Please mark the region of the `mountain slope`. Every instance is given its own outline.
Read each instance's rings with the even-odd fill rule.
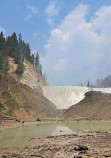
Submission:
[[[31,88],[26,85],[19,83],[16,84],[10,88],[8,89],[10,90],[1,93],[1,97],[0,100],[2,104],[1,108],[0,113],[2,116],[15,116],[20,118],[35,117],[43,117],[41,118],[48,117],[55,117],[56,113],[56,106],[46,98],[37,90],[35,90]]]
[[[23,62],[24,66],[24,72],[21,79],[20,78],[20,83],[25,84],[34,89],[38,89],[38,86],[46,86],[47,84],[45,79],[44,76],[41,75],[40,72],[37,72],[35,66],[31,64],[28,60],[24,59],[24,64]],[[15,73],[15,72],[17,68],[17,64],[14,63],[14,59],[9,57],[9,61],[10,67],[9,74],[13,74],[11,75],[16,77],[15,78],[17,81],[17,77]]]
[[[36,117],[55,117],[56,115],[56,106],[50,101],[45,97],[43,95],[41,86],[46,85],[46,82],[44,77],[38,72],[36,70],[35,66],[33,66],[30,62],[25,59],[24,62],[24,72],[22,77],[18,81],[17,75],[15,72],[17,68],[17,64],[14,63],[14,59],[9,57],[9,61],[10,69],[8,72],[8,89],[6,89],[1,91],[0,89],[0,116],[15,116],[21,118]]]
[[[85,98],[77,104],[74,105],[69,108],[65,111],[63,115],[65,117],[63,118],[69,119],[76,120],[74,119],[81,120],[107,120],[111,119],[111,94],[107,94],[99,92],[92,91],[90,92],[85,93]]]

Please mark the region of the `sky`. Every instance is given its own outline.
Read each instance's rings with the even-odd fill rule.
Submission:
[[[0,0],[0,31],[4,31],[4,36],[8,36],[15,32],[18,34],[21,33],[24,41],[30,44],[31,49],[32,53],[38,51],[40,55],[43,71],[46,75],[48,84],[50,85],[63,86],[77,86],[82,84],[85,85],[87,81],[94,82],[98,78],[103,78],[108,75],[111,75],[111,0],[47,0]]]

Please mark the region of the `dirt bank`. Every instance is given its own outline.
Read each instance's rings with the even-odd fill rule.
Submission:
[[[64,112],[63,116],[65,119],[74,120],[111,120],[111,94],[102,93],[98,91],[99,92],[94,91],[90,91],[90,92],[85,93],[85,98],[78,103],[70,107]]]
[[[62,130],[61,133],[61,135],[55,136],[51,136],[35,138],[36,137],[28,139],[26,144],[28,144],[22,149],[18,149],[18,151],[16,152],[12,152],[5,149],[2,149],[1,157],[4,158],[32,158],[30,157],[37,158],[80,158],[87,158],[89,157],[94,158],[98,158],[111,157],[111,133],[105,132],[95,131],[81,131],[77,133],[74,132],[70,134],[62,134]],[[88,147],[88,150],[85,150],[77,151],[79,145],[84,145]]]

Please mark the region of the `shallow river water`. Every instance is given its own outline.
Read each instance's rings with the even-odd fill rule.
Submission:
[[[7,129],[0,131],[0,149],[4,148],[15,149],[22,147],[26,145],[27,145],[27,140],[31,139],[31,138],[44,136],[53,135],[66,134],[64,133],[69,134],[74,131],[77,132],[77,131],[88,130],[94,130],[107,131],[111,132],[111,122],[75,122],[71,123],[55,123],[51,124],[51,123],[35,125],[29,125],[16,128],[8,129]]]

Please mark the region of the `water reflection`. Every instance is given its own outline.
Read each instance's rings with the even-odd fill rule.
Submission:
[[[26,144],[26,140],[29,138],[43,136],[49,135],[54,132],[56,128],[56,124],[40,124],[42,125],[37,126],[39,125],[32,125],[20,127],[18,128],[8,129],[1,131],[0,132],[0,142],[3,142],[1,143],[0,144],[0,148],[5,148],[3,147],[8,148],[13,147],[15,148],[19,146],[21,146],[21,147],[25,145]]]
[[[72,132],[73,131],[78,132],[76,131],[87,130],[95,130],[106,131],[110,131],[111,133],[111,122],[75,122],[73,123],[59,123],[49,124],[31,125],[25,126],[17,128],[2,130],[4,131],[0,131],[0,148],[15,148],[22,147],[27,144],[27,140],[34,137],[37,137],[51,135],[57,135],[64,134],[68,133],[68,134]]]
[[[111,122],[101,122],[97,121],[99,122],[93,121],[89,122],[79,122],[67,123],[63,124],[68,127],[70,130],[78,132],[78,131],[85,130],[93,130],[93,131],[97,130],[102,131],[106,131],[111,132]]]

